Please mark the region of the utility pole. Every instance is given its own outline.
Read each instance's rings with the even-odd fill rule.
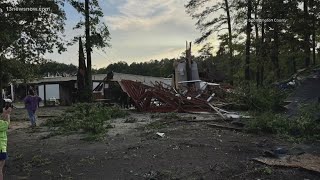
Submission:
[[[87,81],[87,85],[88,93],[87,91],[88,102],[91,102],[92,100],[92,93],[93,87],[92,81],[91,60],[91,50],[90,31],[90,21],[89,14],[90,16],[89,4],[89,0],[85,0],[85,27],[86,45],[87,65],[87,75],[86,77]]]

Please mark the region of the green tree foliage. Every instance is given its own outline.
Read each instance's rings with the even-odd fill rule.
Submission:
[[[59,63],[54,61],[48,60],[44,60],[43,62],[38,65],[34,65],[38,71],[35,73],[39,76],[57,75],[62,75],[60,76],[69,75],[75,75],[77,72],[77,66],[70,64]]]
[[[53,52],[53,49],[57,48],[59,53],[67,49],[63,46],[66,42],[63,38],[62,34],[64,31],[64,23],[66,19],[64,10],[62,8],[63,0],[51,1],[23,0],[18,1],[4,1],[0,2],[0,7],[3,11],[0,11],[0,23],[2,28],[0,28],[0,54],[8,54],[24,62],[34,62],[38,60],[39,55],[42,55],[48,52]],[[49,10],[37,11],[12,11],[12,8],[24,8],[26,7],[43,7],[50,8]]]
[[[83,2],[76,0],[52,0],[48,1],[30,0],[19,0],[17,1],[0,1],[0,23],[2,28],[0,28],[0,55],[4,54],[9,58],[14,58],[24,63],[40,63],[44,59],[40,57],[46,53],[52,53],[56,48],[59,53],[66,50],[66,45],[71,45],[78,41],[78,38],[85,35],[75,36],[71,42],[64,36],[64,29],[66,17],[64,9],[65,3],[69,3],[81,14],[85,15],[85,7]],[[102,48],[109,47],[110,34],[106,25],[100,19],[104,17],[98,1],[99,0],[85,0],[88,2],[89,12],[88,24],[91,32],[85,33],[90,35],[90,39],[87,40],[86,47],[88,67],[88,75],[90,82],[87,83],[91,85],[91,55],[90,57],[91,48]],[[84,27],[85,23],[81,21],[73,29],[80,29]],[[31,11],[20,9],[18,8],[43,8]],[[10,72],[4,72],[4,74],[10,74]],[[5,77],[1,75],[1,79]],[[0,84],[0,90],[2,85]],[[5,69],[6,71],[10,69]]]
[[[250,132],[263,133],[271,133],[276,134],[282,137],[285,137],[289,139],[297,142],[306,141],[312,141],[320,139],[319,132],[320,128],[320,124],[317,116],[316,117],[314,112],[319,112],[320,108],[319,104],[310,104],[308,105],[302,105],[299,109],[296,116],[290,117],[285,116],[281,114],[277,114],[271,111],[266,111],[260,114],[257,114],[254,119],[249,120],[247,127]]]
[[[239,0],[229,1],[232,26],[232,47],[234,52],[233,63],[227,61],[229,53],[228,52],[230,46],[228,45],[230,36],[227,30],[219,30],[226,28],[228,19],[225,6],[225,1],[221,1],[199,0],[201,1],[190,0],[186,5],[187,12],[194,18],[198,20],[195,26],[204,34],[195,42],[200,42],[213,35],[214,32],[219,31],[219,36],[220,46],[217,52],[218,59],[224,58],[224,71],[235,68],[234,77],[240,84],[245,77],[244,74],[252,80],[256,80],[257,85],[260,86],[287,79],[299,69],[303,68],[310,64],[312,59],[312,64],[316,64],[317,60],[316,48],[319,41],[320,1],[310,0],[290,0],[286,1],[282,0],[277,1],[269,0],[251,0],[251,5],[248,9],[249,1],[245,0]],[[254,21],[247,24],[249,17]],[[218,14],[222,14],[219,18]]]
[[[297,69],[304,68],[309,62],[311,57],[316,60],[317,59],[311,56],[310,49],[315,49],[318,40],[314,38],[313,46],[311,42],[312,33],[311,32],[319,27],[319,23],[312,24],[315,22],[319,22],[319,8],[320,6],[318,1],[310,2],[306,4],[309,10],[307,15],[304,6],[304,1],[295,0],[285,1],[279,1],[263,0],[258,5],[256,11],[256,18],[266,20],[271,20],[263,23],[259,22],[253,32],[257,35],[252,37],[253,43],[251,47],[252,54],[258,54],[252,57],[253,61],[252,64],[258,64],[257,68],[253,68],[252,71],[259,75],[259,82],[266,80],[265,83],[268,83],[285,79],[297,72]],[[236,18],[240,19],[243,18],[239,12]],[[277,20],[285,20],[280,22],[274,22]],[[239,4],[239,9],[241,9],[241,4]],[[319,32],[314,35],[316,37]]]
[[[104,16],[98,0],[90,0],[89,2],[90,12],[89,10],[90,18],[90,23],[89,23],[91,31],[90,32],[90,43],[92,48],[97,48],[102,49],[111,46],[110,41],[110,33],[107,26],[102,19]],[[85,14],[85,5],[84,0],[78,1],[80,0],[65,0],[68,1],[78,12],[78,13],[84,16]],[[81,20],[76,25],[73,29],[80,29],[84,30],[85,28],[85,22]],[[86,39],[85,33],[82,34],[73,38],[73,43],[77,43],[79,41],[79,37],[80,37],[86,41],[85,37]]]
[[[1,65],[2,65],[2,69],[5,69],[5,71],[3,71],[2,84],[8,84],[11,80],[16,79],[21,79],[25,81],[27,81],[36,77],[37,75],[37,66],[33,64],[25,64],[20,61],[16,59],[8,59],[4,58]]]
[[[172,77],[174,69],[173,66],[174,62],[184,60],[184,57],[179,58],[156,60],[152,60],[147,62],[133,63],[129,65],[126,62],[122,61],[108,65],[107,67],[101,68],[95,71],[98,74],[105,74],[112,71],[114,72],[141,75],[147,76],[162,77]],[[210,55],[194,57],[191,59],[197,63],[199,72],[201,76],[204,80],[214,82],[225,80],[227,75],[223,70],[225,68],[224,59],[225,55],[218,56],[214,57]],[[202,53],[207,54],[206,51]]]
[[[73,76],[77,74],[77,66],[70,64],[59,63],[51,60],[42,60],[41,63],[37,64],[26,64],[16,59],[5,59],[2,62],[3,67],[7,70],[3,72],[3,76],[2,83],[6,84],[12,80],[16,79],[20,79],[26,82],[35,78],[50,76]]]
[[[197,29],[198,29],[202,32],[202,36],[197,39],[195,43],[201,43],[205,41],[216,32],[219,32],[228,28],[227,25],[228,27],[227,19],[228,21],[227,12],[230,10],[225,7],[229,7],[228,2],[229,1],[221,0],[217,1],[213,0],[191,0],[185,5],[187,13],[191,15],[191,17],[197,20],[196,25]],[[219,14],[219,16],[217,17],[213,17],[217,15]]]
[[[49,119],[45,124],[50,127],[55,127],[54,130],[57,134],[67,134],[79,132],[81,131],[88,136],[84,139],[91,140],[99,140],[104,137],[108,129],[112,127],[110,123],[110,119],[127,117],[128,113],[118,108],[110,107],[106,107],[102,104],[79,103],[67,109],[67,111],[55,118]]]
[[[227,41],[229,53],[229,62],[228,60],[229,65],[227,69],[229,73],[229,79],[231,84],[233,84],[234,68],[234,57],[233,59],[234,51],[233,42],[232,25],[231,27],[232,22],[231,15],[233,7],[234,9],[233,3],[236,1],[224,0],[218,0],[220,1],[212,0],[189,0],[187,4],[185,5],[187,12],[192,18],[197,20],[196,25],[197,29],[199,29],[202,34],[195,42],[197,43],[201,43],[205,41],[216,32],[218,33],[224,30],[228,31]]]
[[[59,53],[66,50],[65,45],[70,45],[77,41],[80,36],[74,37],[73,41],[69,42],[65,40],[66,38],[64,34],[64,28],[66,17],[65,12],[63,8],[65,3],[69,3],[77,9],[80,13],[84,14],[84,3],[73,0],[40,1],[36,0],[22,0],[18,1],[1,1],[0,4],[1,11],[0,12],[0,23],[2,28],[0,28],[0,54],[5,54],[20,60],[23,62],[38,62],[41,60],[40,56],[46,53],[52,53],[54,49],[57,49]],[[97,0],[92,0],[90,4],[91,10],[90,9],[91,42],[92,46],[100,48],[109,47],[110,34],[106,25],[98,19],[103,18],[103,14]],[[14,8],[25,8],[28,7],[44,7],[50,10],[34,11],[14,11]],[[80,21],[75,27],[74,29],[83,28],[84,22]]]
[[[173,71],[173,63],[175,59],[164,59],[160,61],[156,60],[152,60],[148,62],[143,62],[137,63],[135,62],[129,65],[126,62],[122,61],[115,63],[111,64],[105,68],[100,68],[102,69],[97,70],[97,73],[107,73],[112,71],[120,73],[136,74],[139,75],[151,76],[166,77],[171,75]]]
[[[35,73],[34,72],[35,68],[34,65],[30,64],[25,64],[20,61],[16,59],[6,59],[4,55],[0,55],[0,90],[2,90],[4,85],[8,84],[12,79],[22,79],[26,81],[26,80],[34,78]],[[2,107],[2,105],[3,101],[0,102],[0,107]],[[2,108],[0,108],[0,112],[2,112]]]

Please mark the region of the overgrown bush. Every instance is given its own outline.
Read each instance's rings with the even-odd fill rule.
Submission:
[[[248,130],[252,132],[258,132],[271,133],[292,138],[295,140],[320,140],[320,121],[319,117],[320,109],[320,104],[313,104],[301,106],[297,115],[292,117],[288,117],[284,115],[278,114],[274,114],[276,113],[270,111],[258,114],[256,114],[254,119],[250,120],[247,126]]]
[[[287,96],[285,93],[273,88],[269,89],[270,88],[260,88],[258,89],[256,88],[250,91],[250,92],[245,99],[246,99],[247,103],[252,110],[264,111],[269,110],[275,111],[279,111],[282,109],[283,103],[283,102]]]
[[[101,104],[80,103],[82,104],[77,104],[73,106],[68,109],[64,113],[57,117],[47,121],[46,125],[50,127],[57,127],[60,132],[68,133],[73,132],[78,132],[83,131],[91,136],[98,137],[104,134],[110,126],[110,119],[114,118],[125,117],[127,113],[118,108],[112,107],[106,107]]]
[[[287,95],[285,92],[283,92],[271,87],[258,88],[254,87],[254,88],[243,87],[235,90],[234,93],[230,94],[228,98],[228,102],[232,102],[236,104],[243,104],[247,106],[248,110],[253,111],[263,112],[270,111],[274,111],[276,112],[281,110],[283,105],[283,102]]]

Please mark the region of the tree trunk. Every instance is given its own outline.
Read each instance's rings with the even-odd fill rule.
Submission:
[[[250,0],[248,0],[247,7],[247,19],[246,36],[246,51],[245,68],[245,80],[249,81],[250,79],[250,56],[251,38],[251,19],[252,5],[252,1]]]
[[[297,72],[296,57],[295,52],[298,51],[298,50],[294,43],[292,43],[290,48],[291,50],[291,56],[290,54],[291,59],[289,60],[292,60],[292,70],[293,71],[289,72],[295,74]],[[291,40],[292,41],[296,40],[295,39],[294,35],[292,35]]]
[[[314,16],[313,19],[313,31],[312,40],[313,54],[313,65],[316,65],[316,46],[317,48],[316,41],[316,21]]]
[[[78,87],[77,94],[77,101],[80,102],[87,102],[88,100],[87,93],[88,95],[88,93],[85,88],[87,84],[86,79],[87,81],[87,73],[84,54],[82,42],[81,37],[79,40],[79,60],[78,64],[77,81],[77,89]]]
[[[260,76],[260,67],[261,65],[260,52],[261,54],[260,49],[259,34],[259,30],[257,21],[256,20],[254,24],[255,28],[255,35],[256,53],[255,57],[256,59],[256,85],[258,88],[261,84]],[[259,19],[258,18],[258,8],[260,1],[261,0],[257,0],[259,1],[255,2],[255,11],[254,9],[255,15],[254,13],[255,17],[255,20]]]
[[[266,57],[265,40],[265,24],[266,23],[262,22],[261,29],[261,43],[260,47],[261,49],[260,53],[262,61],[260,65],[260,71],[259,69],[260,75],[259,74],[260,79],[260,85],[263,85],[264,79],[264,66]]]
[[[228,0],[225,0],[226,11],[227,15],[228,31],[228,44],[230,52],[229,53],[229,57],[230,55],[229,60],[230,70],[229,74],[230,80],[230,84],[233,85],[234,66],[233,57],[233,51],[232,34],[232,28],[231,23],[230,12]]]
[[[0,93],[1,91],[0,95],[1,93],[0,104],[0,113],[4,112],[3,111],[3,104],[2,93],[3,85],[2,81],[3,77],[3,70],[2,66],[3,67],[2,63],[4,60],[4,55],[1,55],[0,58]]]
[[[274,32],[273,36],[274,40],[273,53],[272,58],[273,56],[273,62],[275,71],[276,79],[278,80],[280,79],[280,75],[279,58],[279,43],[280,45],[279,38],[279,25],[276,23],[274,23]]]
[[[261,33],[260,50],[260,54],[259,54],[261,59],[259,69],[259,73],[260,82],[259,82],[262,87],[264,83],[264,67],[266,60],[267,55],[265,41],[265,29],[267,26],[266,27],[265,22],[262,22],[261,27]],[[265,0],[262,0],[261,5],[262,6],[261,13],[261,18],[262,20],[265,16],[264,14],[265,6]]]
[[[310,6],[312,9],[312,47],[313,53],[312,51],[313,59],[313,65],[317,64],[316,63],[316,49],[317,45],[316,40],[316,17],[315,13],[314,0],[310,0]]]
[[[279,80],[280,79],[280,75],[279,58],[279,48],[280,44],[279,37],[280,32],[279,23],[275,22],[272,23],[273,31],[273,36],[272,51],[271,58],[273,65],[275,80]],[[283,6],[283,0],[278,0],[275,2],[273,2],[273,6],[275,7],[272,13],[272,18],[275,19],[279,18],[279,13],[278,8]]]
[[[87,71],[86,75],[87,89],[88,89],[87,92],[88,102],[92,102],[92,92],[93,88],[92,79],[92,75],[91,66],[92,68],[91,61],[91,49],[90,32],[90,22],[89,16],[90,12],[89,7],[89,0],[85,0],[85,27],[86,45],[87,65]]]
[[[296,64],[296,60],[294,56],[293,56],[292,60],[293,64],[293,73],[295,74],[297,71]]]
[[[305,61],[305,66],[308,67],[309,67],[310,63],[310,53],[311,55],[310,46],[310,32],[309,19],[308,4],[308,0],[304,0],[304,20],[305,24],[304,37],[304,45]]]

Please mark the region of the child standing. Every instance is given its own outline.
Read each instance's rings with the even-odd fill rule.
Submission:
[[[28,97],[27,95],[24,100],[25,104],[29,117],[29,118],[31,122],[31,127],[36,127],[36,118],[35,114],[38,107],[39,102],[43,100],[38,96],[35,93],[31,88],[28,93]]]
[[[2,118],[0,120],[0,180],[3,180],[3,168],[5,164],[5,160],[7,159],[7,131],[10,123],[10,112],[7,117],[9,117],[9,118],[6,119]]]
[[[5,102],[5,107],[3,109],[2,118],[9,121],[10,123],[10,115],[12,111],[12,107],[10,103],[9,102]]]

